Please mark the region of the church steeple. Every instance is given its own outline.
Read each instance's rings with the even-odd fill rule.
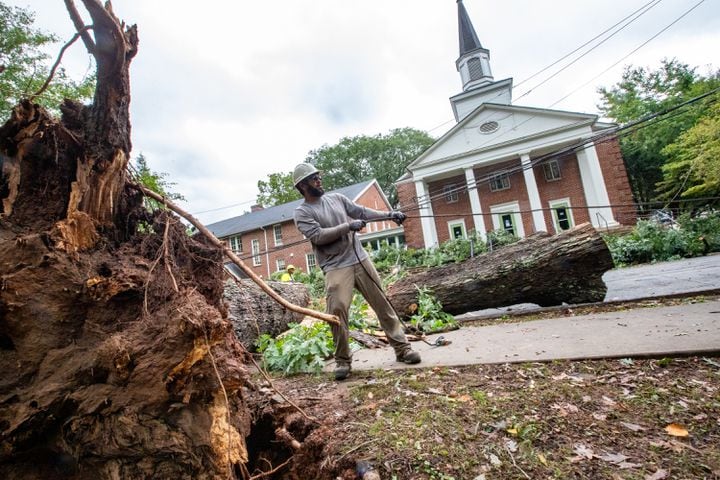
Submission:
[[[457,0],[458,10],[458,19],[459,49],[460,55],[456,63],[457,69],[461,76],[463,91],[467,91],[493,82],[493,77],[490,69],[489,56],[489,50],[483,48],[474,29],[471,21],[461,0]]]

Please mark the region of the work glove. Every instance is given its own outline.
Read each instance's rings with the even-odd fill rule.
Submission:
[[[348,223],[350,231],[358,231],[362,230],[365,226],[366,222],[362,220],[353,220]]]
[[[402,223],[406,220],[406,216],[403,212],[399,211],[392,211],[390,214],[390,218],[398,225],[402,225]]]

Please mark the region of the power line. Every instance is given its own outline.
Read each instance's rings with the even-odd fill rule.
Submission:
[[[636,15],[614,32],[589,49],[537,84],[513,101],[513,103],[528,95],[536,89],[549,81],[599,47],[619,33],[662,1],[663,0],[652,0],[642,7],[626,17],[622,20],[584,44],[579,47],[544,69],[542,71],[546,70],[566,58],[578,51],[634,15]],[[527,79],[514,87],[515,88],[527,81]]]
[[[569,93],[553,103],[549,107],[554,106],[572,95],[582,88],[583,88],[596,79],[616,66],[621,62],[642,48],[667,30],[703,3],[706,0],[701,0],[673,21],[637,47],[614,63],[598,74]]]
[[[501,173],[511,174],[532,168],[539,163],[566,155],[600,142],[608,142],[619,137],[618,133],[622,133],[623,136],[632,134],[641,129],[649,126],[654,120],[663,121],[685,112],[678,112],[670,116],[666,116],[692,104],[710,97],[720,91],[720,87],[676,105],[613,129],[604,130],[595,135],[582,140],[576,143],[537,157],[527,164],[505,169]],[[465,181],[465,185],[435,194],[429,193],[422,197],[417,197],[417,205],[411,209],[419,209],[431,204],[432,200],[453,193],[465,192],[489,182],[497,176],[496,172],[483,177],[470,184]],[[718,100],[712,99],[709,104]]]
[[[586,52],[561,70],[552,75],[536,86],[513,101],[513,103],[527,95],[533,90],[555,76],[594,49],[632,23],[638,18],[663,0],[650,0],[650,1],[628,15],[613,25],[572,51],[518,83],[512,89],[516,89],[521,85],[527,82],[575,53],[635,15],[634,17],[617,31],[587,52]],[[434,126],[430,131],[433,131],[445,125],[454,121],[454,118]],[[499,93],[495,96],[484,103],[490,103],[495,99],[501,97],[503,93]],[[583,84],[578,90],[587,85]],[[531,117],[529,120],[536,117]]]

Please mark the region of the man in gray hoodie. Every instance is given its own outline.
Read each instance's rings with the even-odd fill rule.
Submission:
[[[415,365],[421,361],[419,353],[412,350],[397,316],[381,287],[381,282],[376,270],[362,246],[353,236],[365,227],[367,221],[382,219],[391,219],[399,225],[407,218],[401,211],[382,212],[359,205],[340,193],[325,194],[320,173],[314,166],[308,163],[297,165],[293,173],[294,184],[304,197],[304,202],[295,209],[294,216],[295,225],[305,237],[311,241],[317,262],[325,276],[327,312],[340,318],[340,325],[331,326],[335,347],[335,379],[340,380],[347,378],[351,371],[352,353],[349,347],[349,335],[348,314],[354,288],[357,288],[375,312],[390,344],[394,348],[397,361]]]

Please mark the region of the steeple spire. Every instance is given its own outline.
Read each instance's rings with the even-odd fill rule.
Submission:
[[[460,57],[474,50],[482,47],[465,8],[461,0],[457,0],[458,8],[458,21],[459,43],[459,53]]]
[[[457,0],[458,10],[459,47],[460,55],[456,63],[457,69],[460,73],[464,92],[480,86],[493,82],[493,77],[490,69],[489,58],[489,50],[482,47],[462,0]]]

